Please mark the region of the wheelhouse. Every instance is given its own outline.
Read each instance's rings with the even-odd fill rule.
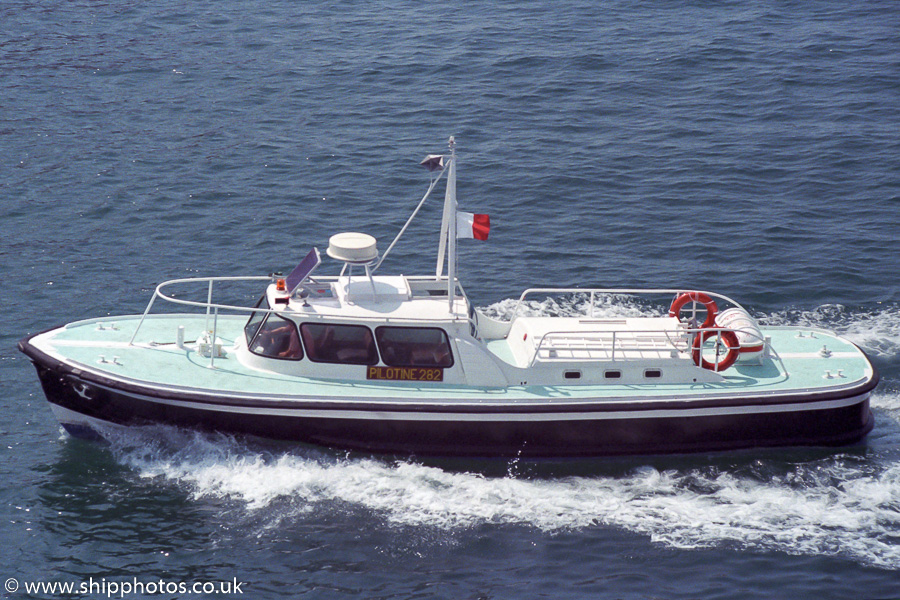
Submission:
[[[426,381],[444,381],[443,370],[453,368],[456,361],[450,334],[441,323],[408,323],[385,325],[375,322],[361,322],[324,311],[304,315],[302,310],[292,310],[292,301],[280,301],[279,286],[275,283],[274,309],[269,301],[271,293],[265,294],[257,304],[243,328],[245,349],[254,357],[299,363],[319,363],[305,368],[301,364],[293,368],[312,375],[316,366],[334,365],[353,366],[380,366],[396,369],[392,371],[357,373],[357,378],[369,378]],[[328,291],[314,299],[304,299],[300,307],[308,309],[318,305],[334,308],[342,288],[339,281],[321,288]],[[433,303],[444,294],[431,292],[420,283],[416,287],[419,294],[411,294],[407,301],[421,300]],[[401,369],[439,369],[442,373],[430,372],[426,373],[408,372]],[[286,367],[268,363],[273,370],[284,371]],[[363,302],[352,308],[372,308],[371,304]],[[474,324],[466,323],[461,329],[471,332]]]

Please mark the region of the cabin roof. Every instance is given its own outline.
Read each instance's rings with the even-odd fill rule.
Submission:
[[[345,276],[323,280],[308,287],[311,291],[306,297],[292,296],[286,306],[284,302],[285,293],[276,291],[275,285],[270,285],[267,292],[269,304],[274,308],[283,307],[284,314],[312,318],[316,317],[346,319],[379,319],[385,322],[450,322],[467,319],[468,301],[464,294],[458,294],[454,300],[452,313],[448,301],[446,280],[415,278],[400,276],[349,277]]]

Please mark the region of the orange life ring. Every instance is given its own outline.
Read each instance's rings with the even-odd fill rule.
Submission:
[[[692,355],[694,363],[703,368],[719,372],[726,370],[736,362],[741,352],[739,341],[736,334],[730,330],[720,330],[706,329],[696,335],[692,347]],[[709,361],[703,358],[702,348],[704,343],[708,338],[717,336],[721,333],[721,340],[728,351],[721,360],[714,362]]]
[[[714,326],[717,309],[716,303],[706,293],[693,291],[695,292],[685,292],[676,297],[670,306],[669,315],[680,319],[680,310],[689,302],[699,303],[704,305],[707,311],[707,315],[705,320],[699,327],[705,329]]]

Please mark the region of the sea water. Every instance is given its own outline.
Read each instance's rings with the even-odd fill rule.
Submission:
[[[90,593],[33,592],[36,597],[161,597],[153,588],[122,594],[125,582],[242,582],[241,589],[205,597],[306,598],[881,598],[900,597],[900,294],[898,290],[900,13],[894,3],[481,2],[458,4],[340,2],[10,2],[0,4],[0,262],[2,266],[0,524],[2,597],[27,598],[26,583],[98,583]],[[77,319],[140,312],[159,281],[186,276],[266,274],[289,268],[335,232],[365,231],[385,249],[425,190],[429,176],[415,165],[426,153],[443,152],[450,134],[458,140],[460,208],[492,215],[490,240],[460,243],[459,274],[473,302],[492,315],[508,318],[522,289],[539,286],[677,287],[715,290],[740,300],[761,323],[831,328],[863,347],[883,376],[871,402],[877,425],[865,444],[839,449],[814,448],[570,461],[473,461],[374,456],[159,427],[111,433],[106,444],[71,439],[55,423],[29,362],[13,347],[20,336]],[[440,200],[426,206],[381,269],[389,274],[434,272]],[[606,316],[657,314],[658,309],[613,297],[596,309]],[[531,314],[575,314],[583,305],[565,299],[527,304]]]

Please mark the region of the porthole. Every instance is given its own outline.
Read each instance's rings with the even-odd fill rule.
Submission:
[[[649,379],[652,378],[661,378],[662,374],[661,369],[644,369],[644,377]]]
[[[621,370],[608,370],[604,372],[604,378],[609,379],[620,379],[622,375]]]

